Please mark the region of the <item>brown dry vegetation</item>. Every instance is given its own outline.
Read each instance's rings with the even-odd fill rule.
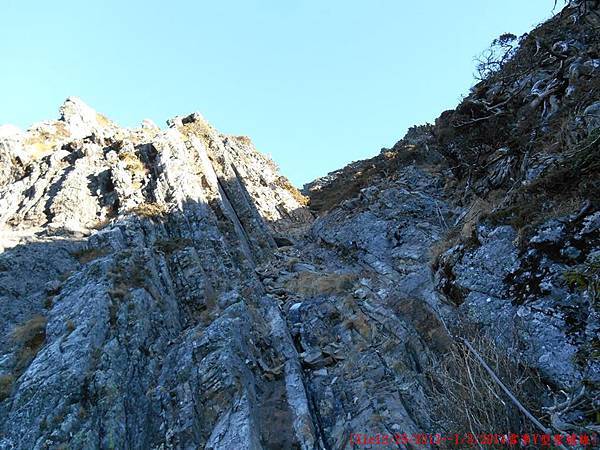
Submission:
[[[15,375],[11,374],[0,375],[0,402],[9,397],[15,380]]]
[[[208,149],[213,141],[213,134],[216,132],[207,122],[200,118],[194,118],[193,115],[182,120],[184,126],[177,128],[185,138],[189,139],[194,136],[200,139]]]
[[[141,217],[148,218],[160,218],[164,217],[167,212],[166,206],[158,203],[151,202],[149,203],[143,203],[132,208],[131,212]]]
[[[233,136],[233,138],[242,144],[247,145],[252,145],[252,142],[250,137],[246,136]]]
[[[427,171],[438,172],[445,164],[443,160],[439,154],[425,145],[414,145],[401,140],[392,148],[370,159],[351,164],[336,172],[336,177],[334,181],[318,190],[311,190],[307,193],[310,199],[309,207],[318,214],[322,214],[336,207],[345,200],[353,198],[359,195],[361,189],[372,185],[381,179],[388,178],[394,179],[400,168],[413,164]],[[430,125],[429,126],[415,127],[419,132],[426,133],[430,131]]]
[[[44,316],[37,315],[24,323],[16,327],[13,331],[12,336],[13,342],[18,345],[17,357],[15,369],[19,372],[26,368],[36,355],[44,343],[46,335],[45,331],[47,320]]]
[[[107,127],[114,124],[113,123],[113,122],[104,115],[100,113],[97,113],[96,115],[96,119],[99,125],[103,127]]]
[[[535,431],[535,427],[520,411],[495,382],[466,346],[455,342],[440,359],[437,364],[428,370],[427,376],[431,383],[430,402],[437,416],[443,418],[441,425],[445,431],[459,430],[476,435],[481,435],[491,433],[528,433]],[[484,360],[520,402],[537,418],[544,420],[541,401],[544,396],[549,393],[540,376],[521,361],[510,357],[491,340],[475,329],[467,326],[461,330]]]
[[[47,131],[33,130],[29,132],[24,142],[24,146],[31,151],[31,155],[34,160],[41,158],[46,155],[55,150],[69,135],[64,122],[57,121],[52,123],[52,125],[56,131],[53,134]]]
[[[290,182],[287,178],[283,176],[279,176],[276,181],[276,185],[288,191],[292,196],[299,204],[303,206],[307,206],[309,202],[309,198],[305,196],[294,186]]]
[[[108,254],[108,250],[104,249],[92,248],[87,248],[89,249],[84,249],[77,251],[72,254],[81,264],[87,264],[87,263],[102,257]]]
[[[560,14],[525,36],[513,58],[503,62],[500,68],[473,88],[473,93],[454,110],[443,113],[437,121],[434,130],[438,149],[450,162],[457,180],[457,193],[468,199],[479,189],[477,195],[486,197],[489,191],[484,184],[495,153],[499,148],[508,148],[514,161],[510,176],[500,188],[508,197],[502,204],[492,202],[496,207],[489,217],[496,223],[509,223],[523,232],[550,217],[576,212],[584,201],[600,198],[600,183],[595,175],[600,167],[598,148],[598,134],[593,134],[583,141],[586,132],[574,129],[575,120],[589,104],[600,97],[600,79],[596,76],[578,78],[575,91],[569,96],[564,95],[568,84],[567,64],[562,64],[550,47],[560,40],[576,39],[587,47],[582,56],[597,58],[600,54],[600,41],[589,25],[583,26],[576,24],[568,14]],[[553,78],[559,80],[555,93],[560,100],[560,106],[554,114],[543,120],[541,105],[531,101],[528,88],[520,92],[511,90],[513,86],[535,72],[542,70],[552,73]],[[524,175],[520,166],[539,154],[550,156],[558,161],[530,184],[521,186]],[[501,93],[490,101],[486,96],[492,86]],[[499,105],[492,113],[484,107],[486,101]],[[591,14],[582,20],[598,21]]]
[[[563,274],[566,282],[571,289],[587,290],[589,292],[593,307],[600,311],[600,256],[596,256],[590,258],[580,265],[570,268]],[[600,353],[600,348],[596,348],[596,359]]]
[[[112,286],[108,292],[112,300],[109,306],[109,321],[113,327],[116,323],[121,302],[126,301],[130,298],[131,290],[133,289],[145,287],[147,282],[148,274],[146,267],[147,262],[142,255],[132,253],[128,251],[124,251],[116,255],[114,265],[108,273],[108,275],[112,282]]]
[[[376,329],[369,317],[367,317],[361,310],[355,310],[347,319],[342,322],[341,326],[348,330],[352,330],[356,332],[366,339],[372,339]],[[346,301],[356,301],[347,296]]]
[[[464,244],[467,248],[479,245],[477,234],[477,225],[482,218],[488,217],[493,208],[492,204],[499,201],[492,192],[487,199],[477,198],[473,201],[467,212],[457,225],[450,228],[442,238],[430,247],[430,255],[433,268],[437,266],[438,262],[441,255],[448,250],[458,244]],[[494,193],[498,194],[498,190]]]
[[[600,172],[600,130],[596,130],[588,138],[571,150],[565,153],[564,158],[557,164],[549,168],[530,184],[520,187],[511,194],[507,203],[487,214],[486,218],[494,224],[509,223],[519,230],[522,237],[526,237],[529,231],[550,218],[564,216],[579,212],[586,201],[597,202],[600,197],[600,180],[597,176]]]
[[[346,293],[351,290],[358,277],[353,274],[327,273],[305,272],[300,272],[286,283],[286,288],[289,290],[305,296],[329,295],[342,294]]]
[[[128,151],[124,151],[119,153],[119,159],[125,163],[126,169],[136,174],[144,175],[148,172],[145,166],[138,156],[134,152]]]

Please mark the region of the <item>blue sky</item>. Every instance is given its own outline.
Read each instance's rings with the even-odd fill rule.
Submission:
[[[420,1],[396,0],[231,0],[209,1],[108,0],[91,2],[76,0],[2,0],[0,36],[0,124],[11,123],[27,129],[33,122],[57,117],[57,108],[68,95],[79,96],[91,106],[124,126],[134,126],[147,117],[162,126],[167,118],[199,110],[221,132],[251,136],[258,149],[270,155],[297,186],[357,159],[370,157],[399,140],[410,125],[433,121],[443,110],[453,108],[473,83],[474,57],[502,32],[521,34],[551,16],[553,0],[424,0]]]

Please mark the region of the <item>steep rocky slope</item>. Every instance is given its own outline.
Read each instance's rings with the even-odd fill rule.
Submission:
[[[272,349],[274,333],[286,333],[275,301],[267,297],[254,269],[272,256],[281,231],[307,225],[311,216],[297,200],[300,196],[276,174],[273,163],[255,151],[247,138],[220,136],[198,115],[174,119],[166,132],[146,123],[137,130],[121,129],[77,99],[68,99],[61,109],[61,120],[37,125],[25,134],[6,129],[1,148],[6,171],[2,189],[0,276],[2,318],[0,347],[2,356],[1,448],[54,448],[64,442],[71,447],[138,448],[165,445],[187,447],[198,445],[228,447],[228,442],[242,441],[252,448],[261,440],[260,403],[270,401],[262,391],[271,388],[261,368],[276,368],[294,349],[289,340],[276,341],[278,350]],[[301,430],[306,399],[300,384],[288,395],[299,407],[281,406],[283,416]],[[298,368],[291,363],[285,377],[293,377]]]
[[[538,392],[540,398],[564,390],[555,400],[569,405],[576,396],[582,405],[561,411],[540,404],[540,413],[557,429],[577,429],[578,425],[598,423],[600,367],[600,326],[598,289],[600,285],[600,177],[599,132],[600,90],[600,19],[597,2],[572,2],[552,19],[521,38],[503,35],[488,54],[496,56],[481,63],[485,76],[455,110],[444,112],[433,125],[414,127],[394,147],[369,160],[357,162],[305,186],[305,193],[311,197],[311,209],[320,216],[312,230],[326,243],[372,266],[403,273],[413,264],[393,256],[427,239],[436,243],[429,245],[435,293],[422,296],[447,324],[456,340],[486,336],[494,347],[493,353],[506,355],[515,367],[530,368],[551,389]],[[439,235],[424,235],[422,219],[406,207],[408,200],[386,202],[396,220],[381,224],[379,204],[390,189],[411,178],[413,171],[424,170],[436,180],[436,202],[422,205],[432,214],[437,210]],[[410,199],[423,198],[425,191],[418,183],[427,178],[421,175],[406,184]],[[419,234],[397,227],[398,221],[407,221],[414,227],[419,225]],[[401,295],[406,297],[414,286],[399,284]],[[415,264],[426,272],[422,260]]]
[[[271,448],[334,449],[355,447],[353,433],[407,435],[409,439],[377,448],[428,448],[430,443],[413,441],[416,433],[502,433],[537,430],[491,379],[468,346],[482,356],[515,395],[553,433],[592,433],[598,430],[600,363],[599,359],[600,213],[598,204],[600,48],[596,2],[574,2],[560,14],[525,37],[485,77],[455,110],[446,112],[434,124],[412,128],[403,140],[370,160],[354,163],[306,186],[310,204],[246,138],[221,135],[196,114],[172,119],[164,131],[145,121],[139,129],[123,129],[73,97],[62,104],[59,121],[39,123],[26,132],[7,126],[0,127],[0,314],[0,449],[108,448],[119,449]]]

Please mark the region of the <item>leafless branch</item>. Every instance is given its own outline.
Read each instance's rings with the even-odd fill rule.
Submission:
[[[469,341],[463,338],[462,341],[477,360],[484,368],[495,382],[504,392],[508,397],[530,421],[544,433],[547,434],[551,434],[551,430],[546,427],[522,405],[519,401],[498,377],[492,369],[487,364],[470,343]],[[564,446],[560,444],[557,444],[560,449],[567,450]]]

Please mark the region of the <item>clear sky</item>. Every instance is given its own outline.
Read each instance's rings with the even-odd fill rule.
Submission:
[[[222,133],[249,135],[260,150],[271,155],[284,173],[298,186],[352,161],[369,157],[399,140],[409,126],[434,120],[443,110],[453,108],[473,83],[474,57],[502,32],[521,34],[552,15],[553,0],[195,0],[53,0],[0,0],[0,124],[11,123],[26,128],[36,121],[56,118],[58,105],[69,95],[79,96],[92,107],[124,126],[135,126],[147,117],[162,126],[168,117],[198,111]]]

